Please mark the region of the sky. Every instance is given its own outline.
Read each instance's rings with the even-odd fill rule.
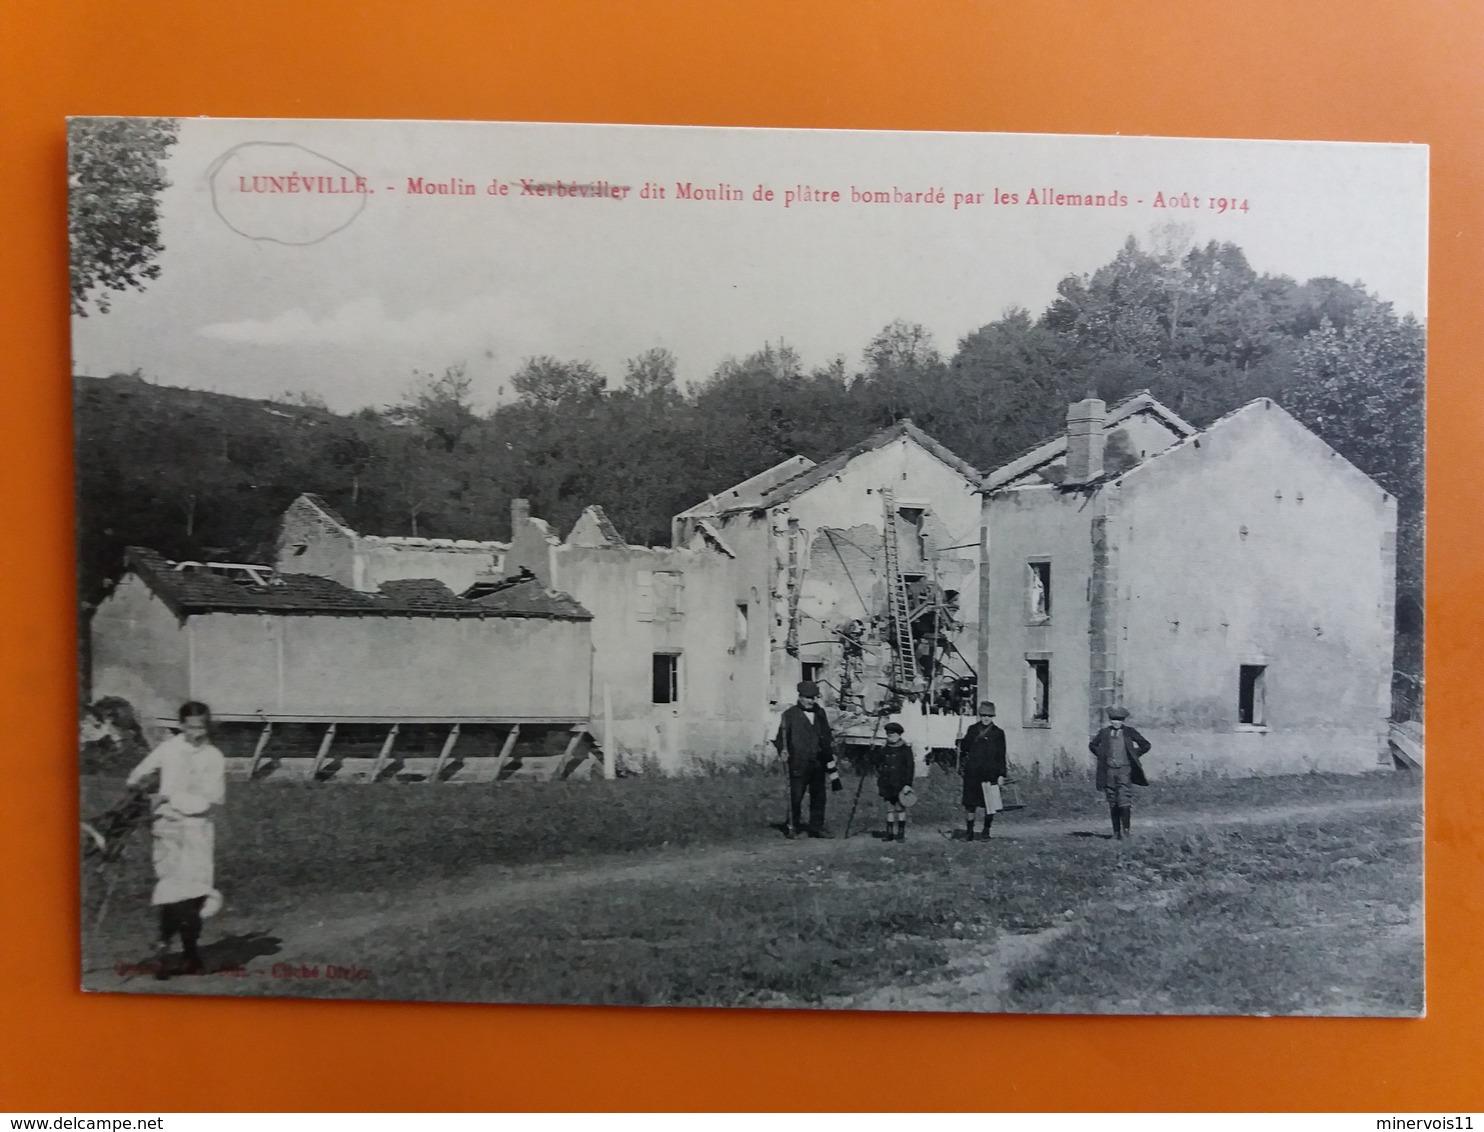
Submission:
[[[1258,272],[1358,281],[1402,311],[1426,318],[1427,152],[1425,146],[1053,136],[470,123],[185,119],[165,170],[172,183],[161,199],[161,275],[142,292],[112,293],[109,313],[73,319],[74,372],[99,376],[138,369],[153,381],[256,398],[308,391],[340,411],[395,402],[418,375],[464,364],[483,408],[511,399],[508,379],[530,355],[586,360],[617,381],[628,358],[654,346],[675,352],[682,383],[704,379],[720,361],[784,340],[812,367],[842,355],[855,368],[869,339],[895,318],[924,324],[947,355],[964,335],[1019,305],[1040,314],[1065,276],[1095,271],[1132,235],[1147,244],[1157,228],[1177,223],[1184,238],[1236,242]],[[1127,201],[1093,207],[1040,202],[1046,190]],[[742,200],[676,199],[683,184],[739,192]],[[410,192],[414,179],[474,187],[473,195]],[[541,191],[541,187],[585,185],[584,196]],[[854,200],[861,191],[912,200]]]

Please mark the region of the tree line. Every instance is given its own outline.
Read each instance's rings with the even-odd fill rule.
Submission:
[[[1402,632],[1421,640],[1425,327],[1356,283],[1258,274],[1231,242],[1189,247],[1159,236],[1147,247],[1131,237],[1107,265],[1060,281],[1055,299],[1039,315],[1017,307],[967,333],[947,353],[921,325],[893,321],[866,343],[858,359],[840,356],[808,369],[787,342],[764,343],[747,356],[721,360],[705,379],[681,388],[673,354],[657,348],[627,360],[622,374],[607,375],[585,359],[530,358],[508,379],[517,399],[488,412],[477,411],[471,379],[457,361],[440,373],[417,373],[400,402],[347,415],[332,413],[311,394],[285,394],[272,404],[153,385],[137,374],[79,382],[77,405],[81,593],[91,603],[120,569],[122,546],[141,542],[175,558],[269,559],[278,515],[300,491],[315,491],[368,533],[464,538],[506,538],[510,498],[528,497],[534,512],[563,531],[589,503],[601,504],[629,542],[667,543],[671,515],[791,455],[821,460],[905,416],[979,468],[991,469],[1063,428],[1066,405],[1093,392],[1110,403],[1144,388],[1199,428],[1256,397],[1271,396],[1399,499],[1399,562]]]

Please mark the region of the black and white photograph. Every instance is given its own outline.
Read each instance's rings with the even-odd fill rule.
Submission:
[[[1035,1014],[1418,1016],[1424,1014],[1424,400],[1427,311],[1428,148],[1418,145],[1125,137],[454,122],[71,118],[68,135],[78,589],[81,987],[103,993]]]

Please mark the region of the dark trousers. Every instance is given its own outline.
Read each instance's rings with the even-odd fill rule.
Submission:
[[[180,935],[184,957],[188,960],[197,958],[197,946],[202,929],[202,911],[207,897],[202,896],[159,906],[161,943],[168,944],[176,934]]]
[[[808,791],[810,816],[808,829],[820,830],[824,827],[827,790],[826,769],[822,763],[816,763],[801,774],[790,771],[790,812],[791,826],[795,831],[803,828],[801,820],[801,808],[804,795]]]

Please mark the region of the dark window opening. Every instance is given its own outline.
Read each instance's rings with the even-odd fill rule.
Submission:
[[[653,655],[653,690],[652,701],[656,704],[667,704],[678,703],[680,698],[679,679],[679,654],[657,653]]]
[[[1050,663],[1049,659],[1029,659],[1027,677],[1027,719],[1033,723],[1048,723],[1050,716],[1050,700],[1051,694]]]
[[[818,682],[823,672],[824,666],[824,662],[803,662],[802,667],[802,679]]]
[[[1243,725],[1266,726],[1265,693],[1265,676],[1266,666],[1258,665],[1241,665],[1239,675],[1239,691],[1238,722]]]

